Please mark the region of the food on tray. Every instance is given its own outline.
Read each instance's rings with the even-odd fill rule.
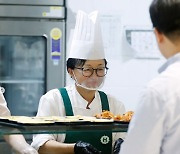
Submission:
[[[111,111],[104,110],[102,113],[98,114],[95,115],[96,118],[101,119],[101,118],[104,119],[113,119],[114,117],[113,113],[109,112]]]
[[[112,119],[99,119],[95,118],[92,122],[114,122],[114,120]]]
[[[129,122],[131,120],[134,113],[133,111],[129,111],[122,115],[118,114],[120,115],[115,115],[109,111],[103,111],[102,113],[98,114],[95,115],[96,118],[101,119],[112,119],[116,121],[120,121]]]
[[[3,122],[4,120],[8,120],[10,122],[16,122],[22,124],[44,124],[59,123],[78,122],[107,122],[122,121],[129,122],[131,119],[133,115],[133,112],[131,111],[129,111],[122,115],[115,115],[109,111],[103,111],[103,112],[94,116],[83,116],[79,115],[71,116],[63,116],[65,117],[59,116],[41,116],[37,117],[19,116],[12,116],[0,117],[0,121],[2,118]]]
[[[36,117],[20,116],[12,116],[0,117],[0,119],[1,119],[5,120],[4,119],[8,120],[12,122],[15,122],[23,124],[48,124],[53,123],[57,122],[55,123],[68,122],[66,123],[71,122],[113,122],[113,120],[111,119],[98,119],[92,116],[86,116],[76,115],[74,116],[67,116],[63,117],[59,116],[42,116]]]

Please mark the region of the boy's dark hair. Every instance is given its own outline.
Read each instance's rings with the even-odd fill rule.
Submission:
[[[81,59],[69,58],[67,61],[67,70],[69,68],[74,69],[76,67],[80,67],[78,66],[82,67],[85,63],[87,60],[85,59]],[[105,68],[107,66],[107,62],[106,59],[104,59],[105,63]]]
[[[175,38],[180,37],[180,0],[153,0],[153,2],[152,2],[149,10],[151,19],[153,26],[154,27],[160,32],[164,33],[165,35],[171,39]]]

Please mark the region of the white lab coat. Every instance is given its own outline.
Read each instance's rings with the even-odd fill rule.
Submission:
[[[101,102],[100,97],[98,92],[95,93],[95,97],[91,104],[89,105],[90,109],[86,109],[87,103],[88,103],[77,91],[74,85],[66,87],[66,89],[70,98],[74,115],[94,116],[95,114],[103,112],[102,111]],[[61,94],[60,93],[58,89],[54,89],[52,90],[51,90],[41,97],[38,110],[37,116],[65,116],[65,110],[64,105]],[[51,140],[55,140],[59,142],[64,142],[65,138],[65,134],[53,134],[55,135],[47,134],[41,134],[39,135],[34,135],[32,145],[34,148],[38,150],[40,146],[44,144],[46,141]],[[123,104],[112,97],[108,95],[108,99],[110,108],[110,111],[115,114],[122,114],[125,112],[125,108]],[[115,139],[117,139],[121,136],[118,136],[116,132],[116,136]]]
[[[7,109],[7,104],[4,97],[2,92],[1,91],[0,89],[0,116],[9,116],[10,114],[10,112],[8,108]],[[0,88],[1,88],[1,87],[0,86]]]
[[[180,53],[173,57],[168,60],[166,64],[162,68],[164,69],[162,73],[156,78],[149,83],[142,97],[141,98],[140,103],[134,115],[130,124],[129,129],[125,141],[122,145],[121,149],[120,154],[180,154],[180,145],[179,147],[180,140]]]

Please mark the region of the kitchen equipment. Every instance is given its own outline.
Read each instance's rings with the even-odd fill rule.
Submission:
[[[65,22],[66,18],[65,9],[65,1],[63,0],[13,0],[0,0],[0,87],[5,88],[4,96],[5,96],[7,103],[12,115],[29,116],[34,116],[36,115],[40,97],[47,91],[54,88],[64,87],[65,83]],[[12,153],[8,145],[0,139],[0,153],[4,153],[8,154]],[[25,135],[26,141],[31,144],[31,135]]]
[[[40,97],[48,90],[55,88],[63,87],[65,84],[65,24],[66,17],[65,10],[65,4],[64,0],[41,0],[37,1],[33,0],[0,0],[0,71],[0,86],[5,88],[5,97],[12,115],[21,115],[32,116],[36,115],[37,110]]]

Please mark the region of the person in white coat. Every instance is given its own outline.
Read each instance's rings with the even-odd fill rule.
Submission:
[[[153,0],[150,7],[150,14],[154,29],[155,34],[159,48],[162,54],[168,61],[159,69],[160,74],[148,84],[137,108],[130,124],[126,138],[121,147],[120,154],[180,154],[180,145],[179,147],[180,140],[180,0]]]
[[[75,115],[92,116],[105,110],[109,110],[115,114],[123,114],[125,111],[124,105],[113,97],[109,95],[107,95],[103,92],[98,90],[103,83],[108,69],[103,46],[100,26],[98,20],[98,13],[97,11],[87,14],[82,11],[78,11],[77,15],[75,28],[69,55],[67,62],[67,70],[72,79],[75,81],[75,84],[68,86],[64,88],[56,89],[51,90],[41,97],[38,110],[37,116],[71,116]],[[113,139],[115,140],[119,138],[117,133],[112,136],[112,132],[104,131],[102,132],[85,132],[60,134],[56,134],[50,135],[51,134],[34,135],[32,146],[37,149],[39,153],[43,153],[64,154],[68,153],[83,154],[96,154],[100,153],[100,150],[104,154],[110,154],[112,151],[112,145]]]
[[[23,135],[5,135],[4,138],[8,144],[12,147],[15,152],[15,153],[20,154],[38,154],[38,152],[27,143],[24,138]],[[4,89],[5,88],[0,87],[0,116],[9,116],[11,115],[9,109],[8,109],[6,101],[3,95]]]

